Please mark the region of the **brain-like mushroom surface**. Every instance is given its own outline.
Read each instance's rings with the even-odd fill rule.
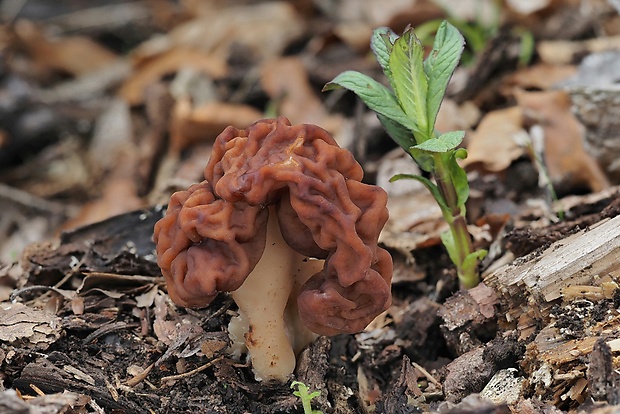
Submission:
[[[299,290],[296,299],[301,319],[309,329],[318,334],[329,335],[358,332],[389,306],[391,301],[390,284],[393,264],[390,255],[376,243],[388,216],[386,192],[379,187],[362,183],[363,171],[350,152],[340,147],[326,131],[317,126],[306,124],[292,126],[286,118],[259,120],[243,131],[229,126],[215,140],[211,157],[205,169],[205,181],[173,195],[166,215],[155,227],[158,261],[166,280],[171,298],[180,305],[194,307],[206,306],[221,291],[234,291],[240,287],[261,258],[265,248],[266,226],[270,212],[275,212],[283,240],[299,254],[325,260],[323,268],[311,276]]]

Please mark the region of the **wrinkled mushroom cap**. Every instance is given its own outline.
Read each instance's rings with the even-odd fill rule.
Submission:
[[[380,188],[362,183],[362,168],[348,151],[340,147],[324,129],[308,124],[292,126],[286,118],[259,120],[243,131],[229,126],[215,140],[212,155],[205,169],[205,181],[173,195],[166,216],[157,223],[155,230],[159,265],[166,279],[171,298],[180,305],[198,307],[207,305],[219,291],[232,291],[240,286],[259,260],[265,245],[266,206],[274,204],[283,238],[290,247],[305,255],[325,259],[325,267],[309,279],[302,288],[298,298],[300,317],[313,332],[326,335],[360,332],[376,316],[388,307],[391,301],[390,286],[392,263],[390,255],[377,245],[378,236],[388,218],[386,192]]]

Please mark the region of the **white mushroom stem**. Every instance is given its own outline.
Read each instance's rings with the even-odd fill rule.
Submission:
[[[244,342],[251,359],[253,371],[257,380],[271,380],[286,381],[293,372],[296,362],[296,354],[317,336],[302,324],[296,308],[296,297],[300,286],[311,276],[322,269],[324,261],[309,259],[290,248],[282,238],[274,207],[270,207],[265,251],[261,259],[240,288],[232,292],[232,296],[239,308],[239,316],[232,319],[229,326],[229,332],[233,342],[232,351],[240,353],[239,342]]]

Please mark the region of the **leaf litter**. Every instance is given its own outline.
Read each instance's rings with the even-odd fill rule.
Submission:
[[[618,211],[617,79],[618,11],[612,1],[597,0],[584,7],[578,1],[476,2],[478,9],[461,2],[421,0],[413,2],[366,0],[362,2],[177,2],[151,1],[67,3],[25,2],[18,10],[2,3],[0,99],[0,412],[171,412],[258,413],[303,412],[287,384],[255,383],[247,360],[229,357],[226,325],[237,309],[225,294],[201,311],[179,308],[170,301],[155,259],[151,228],[163,212],[168,194],[200,180],[213,138],[229,123],[243,128],[261,116],[279,114],[325,127],[362,162],[368,181],[379,182],[389,193],[390,219],[381,240],[394,256],[394,305],[361,334],[318,339],[300,354],[295,379],[322,393],[312,400],[313,407],[327,413],[410,412],[555,412],[577,410],[602,413],[620,403],[618,395],[618,245],[613,228]],[[439,130],[465,129],[466,167],[471,185],[467,211],[477,248],[493,249],[482,265],[484,284],[469,291],[458,291],[454,271],[440,242],[441,214],[423,186],[388,183],[394,173],[419,174],[399,159],[377,120],[349,93],[320,94],[321,87],[345,69],[357,70],[381,80],[381,68],[368,58],[370,34],[377,26],[389,26],[396,32],[447,16],[468,30],[466,51],[473,57],[458,68],[438,115]],[[520,280],[510,271],[548,272],[560,253],[578,257],[575,273]],[[566,248],[599,244],[602,257]],[[535,46],[527,59],[523,33],[532,33]],[[545,168],[557,197],[540,180]],[[545,270],[534,266],[538,262],[551,263]]]

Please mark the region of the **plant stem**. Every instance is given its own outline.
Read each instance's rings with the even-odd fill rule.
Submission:
[[[453,235],[458,253],[459,261],[456,265],[457,267],[457,272],[460,283],[463,288],[468,289],[477,286],[481,280],[476,269],[471,270],[463,269],[462,265],[466,257],[473,252],[472,240],[467,228],[467,224],[465,218],[462,216],[458,216],[450,226],[450,230]]]
[[[472,239],[467,228],[464,209],[460,207],[453,180],[449,170],[445,165],[443,158],[439,154],[434,157],[435,165],[435,176],[439,190],[444,199],[449,211],[444,214],[454,241],[454,247],[455,251],[451,253],[452,259],[455,263],[459,280],[462,287],[468,289],[476,286],[480,281],[478,272],[475,268],[471,269],[465,269],[463,265],[467,256],[473,252],[473,248]]]
[[[304,411],[304,414],[312,414],[313,412],[311,405],[311,403],[309,399],[302,399],[302,407]]]

